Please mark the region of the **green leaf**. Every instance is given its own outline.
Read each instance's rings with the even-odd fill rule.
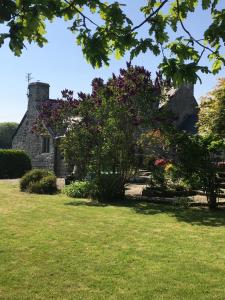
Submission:
[[[202,6],[203,10],[205,10],[209,8],[211,4],[211,0],[202,0]]]
[[[118,60],[120,60],[122,56],[120,50],[118,49],[116,49],[115,54],[115,58]]]
[[[212,73],[215,74],[216,74],[221,70],[222,66],[222,61],[220,60],[216,60],[213,64],[212,69]]]
[[[211,12],[213,12],[219,1],[220,0],[214,0],[212,4]]]

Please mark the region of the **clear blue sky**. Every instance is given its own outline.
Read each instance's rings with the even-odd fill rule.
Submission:
[[[15,57],[6,44],[0,50],[0,75],[1,73],[0,88],[1,92],[0,97],[0,122],[11,121],[19,122],[26,110],[27,102],[26,94],[27,84],[25,77],[26,73],[31,72],[34,81],[39,80],[50,84],[50,98],[58,98],[62,94],[59,92],[65,88],[71,89],[77,92],[81,91],[90,92],[90,83],[94,77],[101,77],[105,79],[109,78],[113,72],[118,73],[120,67],[125,67],[127,58],[126,57],[118,61],[112,58],[110,66],[99,69],[94,69],[85,61],[80,48],[76,45],[74,36],[67,28],[68,24],[58,19],[57,21],[49,25],[47,37],[49,42],[43,49],[35,45],[28,45],[26,50],[24,50],[21,57]],[[218,77],[225,77],[224,68],[217,76],[207,75],[201,75],[202,81],[202,86],[199,82],[195,87],[195,95],[197,100],[215,86]],[[208,24],[209,20],[209,15],[206,11],[204,14],[198,9],[198,13],[193,16],[186,24],[197,38],[201,38],[202,28]],[[133,63],[144,66],[152,72],[153,78],[161,57],[155,57],[148,52],[144,55],[140,55]],[[127,12],[131,17],[137,25],[142,19],[136,10],[140,4],[146,2],[143,0],[125,0],[121,2],[128,4]]]

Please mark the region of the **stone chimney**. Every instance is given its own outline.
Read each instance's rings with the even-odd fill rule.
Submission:
[[[33,82],[28,85],[28,111],[31,109],[38,107],[41,103],[42,102],[49,99],[49,84],[41,82]]]
[[[184,84],[179,88],[186,90],[186,93],[188,93],[193,96],[194,96],[194,84],[188,83]]]

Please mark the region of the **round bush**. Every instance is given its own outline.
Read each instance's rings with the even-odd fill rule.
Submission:
[[[40,183],[41,182],[30,182],[30,184],[29,184],[27,189],[26,190],[27,192],[32,193],[39,194],[43,194],[42,187]]]
[[[95,179],[94,180],[95,183],[97,187],[97,191],[94,198],[101,202],[114,202],[119,201],[124,199],[125,195],[125,190],[123,178],[118,174],[114,174],[106,173],[107,174],[102,174]]]
[[[31,162],[29,157],[24,151],[18,150],[13,150],[9,149],[11,150],[0,150],[0,178],[3,179],[9,179],[18,178],[24,175],[27,171],[31,169]]]
[[[21,178],[20,183],[20,187],[21,191],[25,191],[28,187],[30,183],[36,182],[40,181],[43,177],[50,175],[53,173],[48,170],[40,169],[34,169],[28,172]]]
[[[87,198],[91,197],[92,198],[96,193],[96,185],[89,181],[76,181],[67,186],[63,189],[63,193],[64,193],[68,196],[74,198]]]
[[[53,175],[49,175],[44,177],[40,180],[40,183],[42,190],[44,194],[54,194],[57,190],[56,176],[52,174]]]
[[[23,176],[20,181],[20,187],[21,191],[24,191],[32,193],[45,194],[53,194],[57,192],[56,176],[50,171],[48,170],[38,169],[34,169]]]

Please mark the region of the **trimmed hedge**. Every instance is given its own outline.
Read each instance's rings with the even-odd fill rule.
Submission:
[[[23,176],[20,181],[20,187],[21,191],[25,191],[30,193],[45,194],[53,194],[57,192],[56,176],[50,171],[49,170],[39,169],[35,169],[30,171]]]
[[[18,178],[22,176],[28,171],[31,169],[31,162],[29,157],[24,151],[20,150],[6,150],[0,149],[0,178],[3,179],[11,179]]]

